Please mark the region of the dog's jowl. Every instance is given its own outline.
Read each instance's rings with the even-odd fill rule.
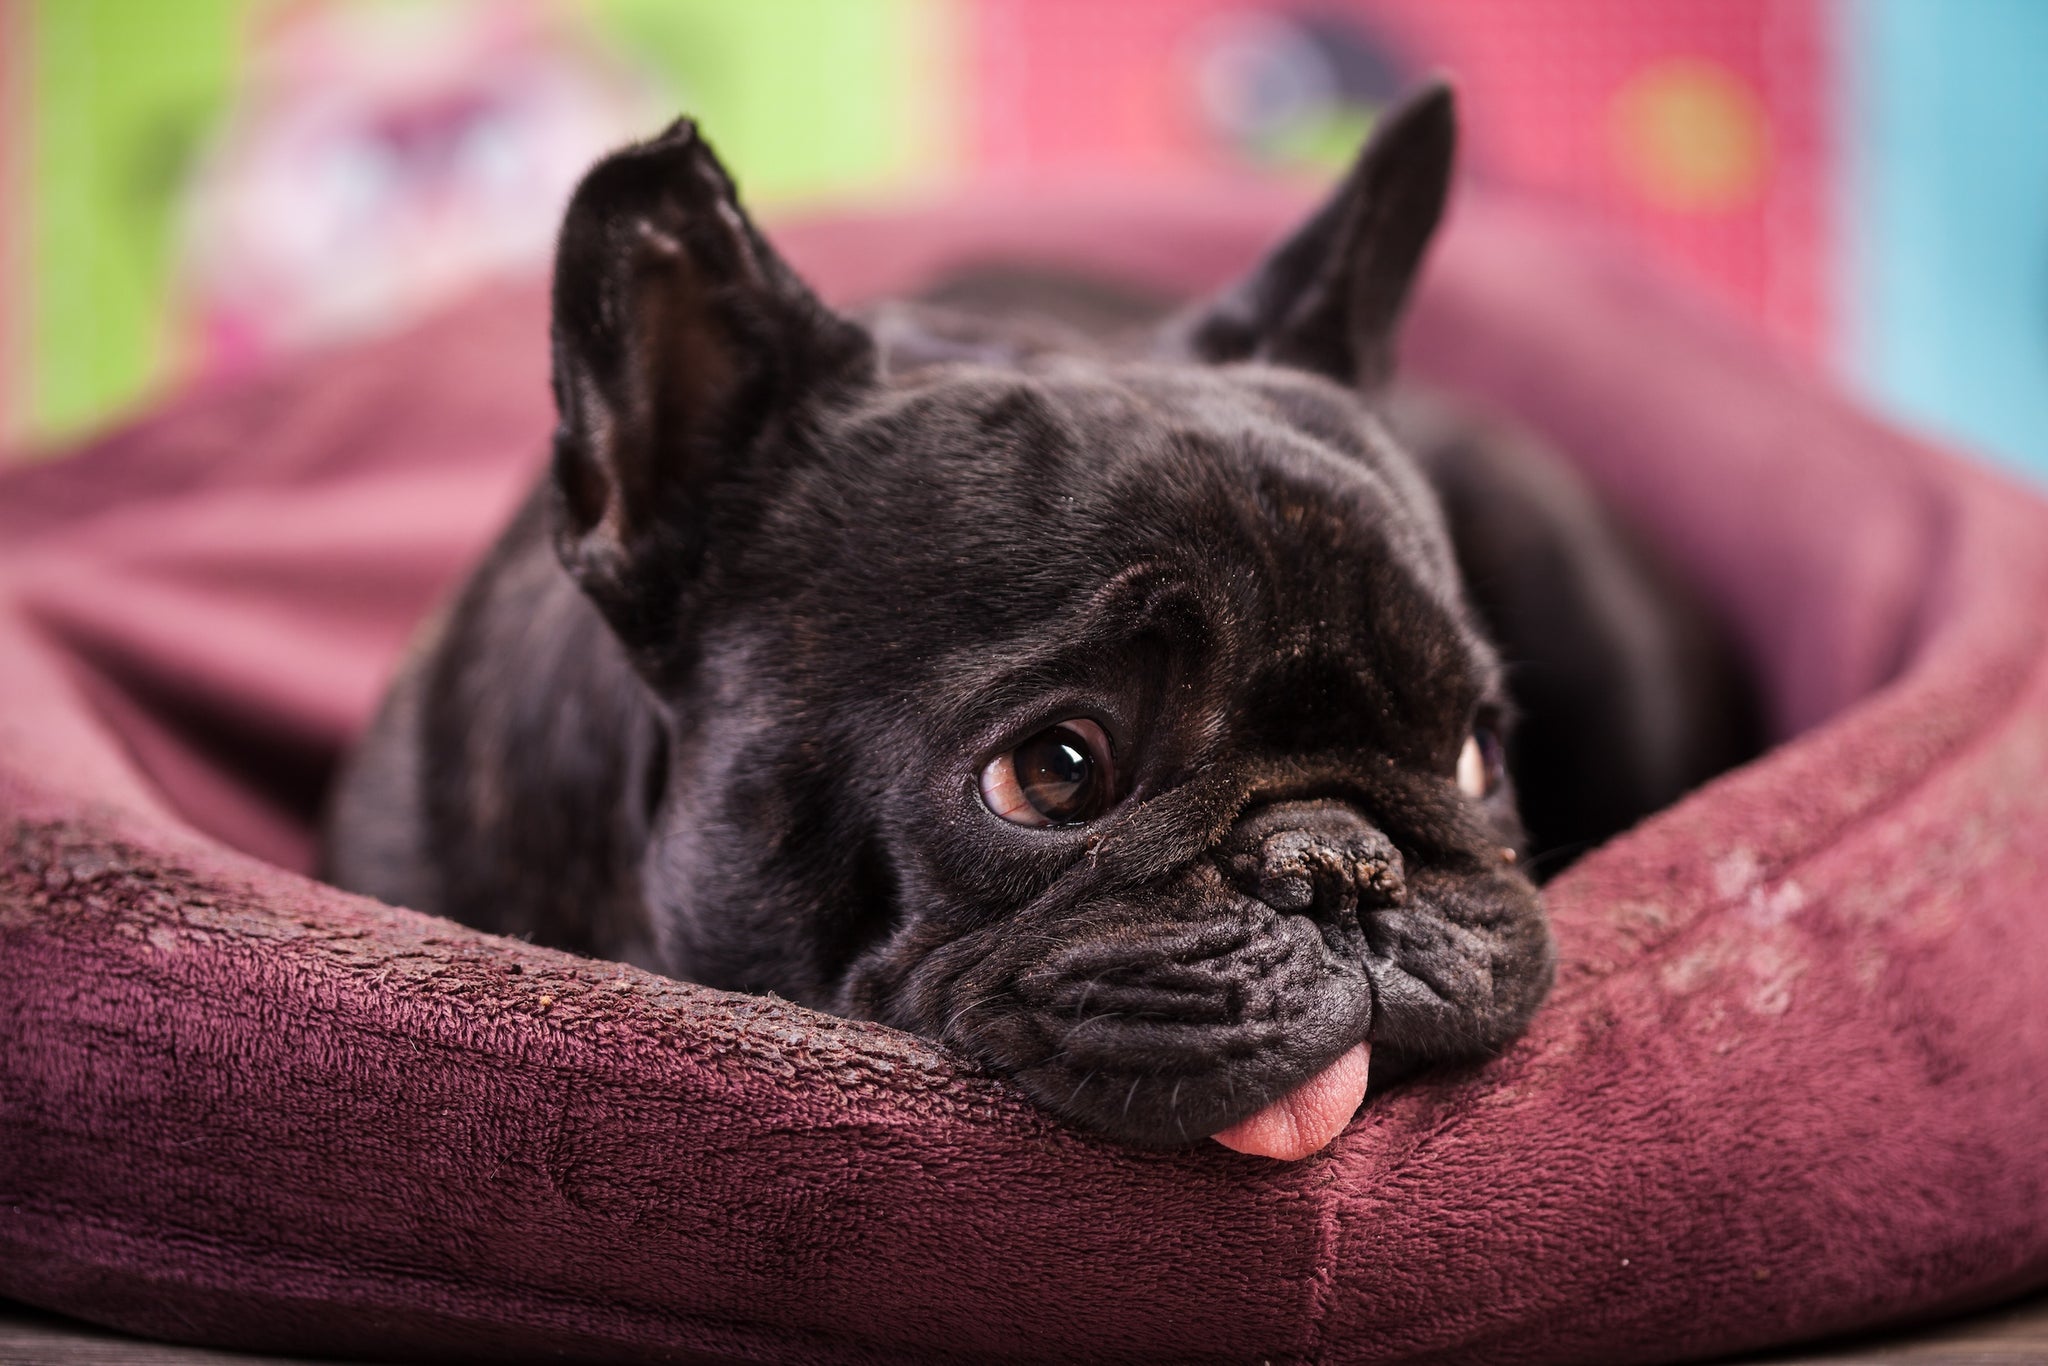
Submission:
[[[1515,795],[1544,843],[1567,852],[1624,826],[1736,756],[1732,685],[1699,615],[1540,451],[1510,461],[1481,429],[1387,393],[1395,327],[1446,197],[1455,137],[1451,96],[1435,87],[1390,113],[1330,201],[1244,281],[1212,301],[1115,334],[955,296],[843,316],[825,308],[751,224],[713,153],[687,122],[597,165],[568,208],[554,278],[553,379],[560,416],[550,474],[410,662],[336,795],[327,859],[336,882],[484,928],[904,1027],[953,1045],[1075,1124],[1142,1145],[1206,1140],[1284,1158],[1315,1152],[1351,1118],[1371,1076],[1498,1052],[1524,1028],[1552,980],[1553,953]],[[1510,687],[1530,660],[1547,694]]]

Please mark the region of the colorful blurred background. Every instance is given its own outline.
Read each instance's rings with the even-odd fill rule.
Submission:
[[[493,276],[537,269],[572,180],[595,154],[686,111],[699,115],[753,203],[773,213],[853,199],[936,194],[982,181],[1189,176],[1249,164],[1316,176],[1346,157],[1385,100],[1427,70],[1447,70],[1461,82],[1475,175],[1574,206],[1694,279],[1799,360],[1830,369],[1900,419],[2048,479],[2048,3],[2036,0],[455,0],[0,0],[0,447],[24,460],[117,419],[173,387],[239,373],[281,353],[394,328]]]

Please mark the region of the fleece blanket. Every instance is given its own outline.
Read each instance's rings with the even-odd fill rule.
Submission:
[[[1610,248],[1483,203],[1464,210],[1436,261],[1409,334],[1411,367],[1530,423],[1573,456],[1737,624],[1764,677],[1782,744],[1576,864],[1549,889],[1564,961],[1557,991],[1523,1042],[1488,1065],[1418,1080],[1377,1101],[1320,1157],[1281,1165],[1218,1148],[1143,1154],[1062,1129],[998,1081],[909,1036],[494,938],[325,888],[303,876],[321,785],[419,620],[488,538],[538,466],[549,424],[541,290],[506,288],[416,332],[183,399],[65,459],[0,480],[0,1294],[139,1333],[216,1345],[416,1360],[1628,1362],[1710,1355],[1962,1308],[2048,1282],[2048,671],[2048,506],[2014,485],[1881,426],[1723,319],[1639,273]],[[1215,192],[1107,200],[1012,199],[792,226],[780,238],[797,263],[840,300],[901,288],[951,263],[1020,253],[1194,289],[1236,272],[1302,205],[1277,192]]]

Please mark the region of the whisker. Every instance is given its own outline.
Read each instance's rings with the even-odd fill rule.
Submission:
[[[999,989],[959,1007],[948,1019],[940,1032],[940,1039],[952,1039],[955,1026],[971,1012],[996,1003],[1003,994]]]
[[[1119,1020],[1125,1018],[1127,1012],[1113,1011],[1105,1011],[1075,1023],[1062,1034],[1062,1046],[1066,1046],[1077,1033],[1091,1025],[1106,1020]]]
[[[1532,880],[1545,868],[1570,859],[1594,847],[1596,841],[1582,840],[1543,850],[1526,861],[1523,869]]]

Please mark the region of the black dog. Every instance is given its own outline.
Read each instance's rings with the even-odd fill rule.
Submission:
[[[1333,199],[1240,286],[1119,349],[1044,317],[1027,324],[953,307],[897,303],[861,323],[826,310],[751,225],[716,159],[688,123],[598,164],[576,192],[560,237],[552,333],[559,428],[551,473],[399,681],[337,797],[328,868],[340,884],[489,929],[916,1030],[980,1059],[1072,1122],[1144,1145],[1204,1138],[1285,1157],[1319,1148],[1360,1102],[1369,1042],[1385,1066],[1485,1055],[1520,1032],[1551,982],[1552,948],[1502,758],[1511,701],[1494,633],[1554,696],[1527,717],[1536,760],[1520,777],[1545,837],[1562,846],[1610,834],[1738,755],[1725,666],[1687,607],[1556,468],[1432,417],[1420,465],[1370,397],[1389,373],[1394,328],[1446,197],[1455,138],[1451,97],[1435,87],[1388,116]],[[1474,611],[1459,566],[1495,589]]]

